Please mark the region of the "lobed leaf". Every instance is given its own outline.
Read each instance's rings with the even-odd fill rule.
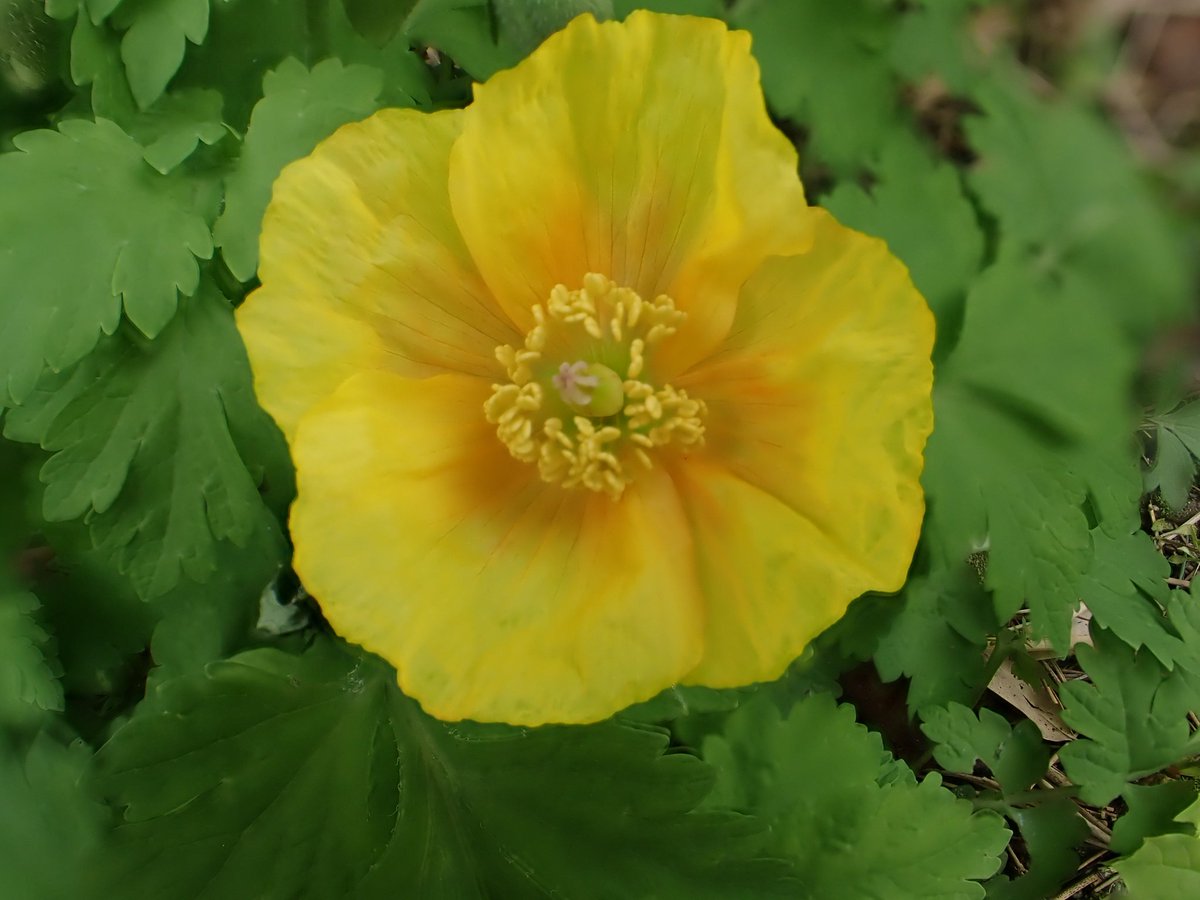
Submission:
[[[976,811],[943,787],[936,773],[917,784],[906,767],[892,760],[878,736],[855,723],[853,707],[837,705],[828,695],[817,694],[798,702],[784,718],[767,697],[755,696],[730,715],[723,735],[712,736],[704,743],[703,756],[718,768],[718,783],[709,804],[752,810],[766,819],[771,828],[769,849],[793,859],[803,886],[795,896],[809,898],[847,897],[878,898],[905,897],[982,898],[985,892],[978,881],[995,873],[1009,835],[998,815]]]
[[[1108,633],[1098,630],[1093,635],[1094,647],[1080,646],[1076,653],[1091,682],[1074,681],[1061,685],[1060,692],[1064,702],[1063,719],[1082,736],[1061,750],[1061,758],[1069,778],[1080,786],[1080,795],[1086,802],[1102,807],[1124,790],[1127,782],[1151,773],[1195,751],[1196,743],[1191,737],[1187,714],[1196,704],[1195,682],[1180,671],[1168,672],[1149,653],[1135,653]]]
[[[159,339],[145,348],[119,338],[110,340],[72,371],[47,378],[25,406],[10,411],[5,421],[5,436],[39,444],[54,454],[43,467],[45,517],[53,522],[87,516],[95,545],[126,571],[142,597],[151,598],[168,592],[183,576],[205,582],[215,570],[217,541],[244,545],[256,530],[272,526],[259,487],[285,497],[290,493],[290,470],[282,438],[253,397],[248,364],[228,305],[207,282]]]
[[[64,701],[59,669],[49,646],[50,637],[34,616],[40,605],[33,594],[15,589],[0,587],[0,725],[9,726],[37,724],[46,711],[62,711]]]
[[[1200,839],[1195,831],[1200,825],[1200,799],[1176,816],[1176,821],[1188,827],[1187,833],[1160,835],[1146,839],[1140,848],[1131,855],[1112,864],[1112,868],[1120,874],[1130,892],[1130,896],[1135,898],[1186,897],[1200,894]]]
[[[1006,794],[1015,794],[1028,788],[1045,775],[1051,755],[1035,725],[1026,719],[1014,729],[1005,718],[985,708],[974,712],[963,704],[951,703],[944,707],[933,707],[922,710],[922,731],[935,742],[934,757],[944,769],[971,774],[977,759],[983,762],[992,772]]]
[[[106,850],[111,882],[132,895],[190,899],[253,896],[384,898],[401,893],[433,898],[632,896],[682,897],[781,896],[778,864],[753,862],[755,822],[735,814],[694,811],[712,784],[712,772],[693,756],[665,754],[666,737],[659,731],[609,722],[587,727],[530,729],[438,723],[397,691],[393,670],[322,640],[300,657],[273,650],[250,651],[197,673],[166,680],[99,752],[100,787],[126,811]]]
[[[731,15],[733,26],[751,31],[755,55],[762,68],[763,89],[774,113],[810,127],[812,153],[840,172],[853,171],[865,157],[887,143],[900,122],[897,87],[888,64],[886,52],[897,17],[890,4],[878,0],[844,0],[835,4],[819,0],[793,0],[784,4],[767,0],[746,0],[735,7]]]
[[[198,258],[207,259],[212,253],[212,239],[204,219],[194,211],[187,181],[157,173],[143,161],[144,149],[116,125],[105,120],[94,122],[75,119],[62,122],[58,131],[33,131],[13,138],[18,151],[0,155],[0,220],[6,224],[6,245],[0,257],[0,371],[0,407],[23,403],[47,366],[57,371],[76,363],[95,347],[101,335],[115,332],[123,311],[138,329],[151,338],[163,330],[176,312],[178,295],[192,296],[199,284]]]
[[[937,427],[928,444],[924,482],[930,503],[924,534],[938,564],[956,564],[974,552],[988,550],[986,584],[992,591],[1001,621],[1028,605],[1032,628],[1064,653],[1069,648],[1071,619],[1078,604],[1077,584],[1092,564],[1092,542],[1085,502],[1112,518],[1126,519],[1136,513],[1136,488],[1129,492],[1124,454],[1132,419],[1127,400],[1133,361],[1129,346],[1104,316],[1096,314],[1087,297],[1068,284],[1053,286],[1010,260],[995,264],[977,281],[969,297],[960,341],[940,370],[934,393]]]
[[[227,180],[225,208],[214,229],[216,241],[231,272],[242,281],[249,281],[256,273],[258,258],[258,238],[263,215],[271,197],[271,186],[284,165],[309,153],[316,144],[342,124],[363,118],[375,110],[383,79],[379,71],[363,66],[345,66],[333,58],[309,70],[291,58],[264,77],[264,98],[254,107],[238,166]]]

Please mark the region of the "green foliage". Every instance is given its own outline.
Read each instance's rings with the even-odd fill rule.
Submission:
[[[798,897],[920,897],[979,898],[985,894],[978,880],[994,873],[1009,835],[997,816],[988,812],[973,812],[969,803],[955,799],[934,774],[917,783],[908,768],[892,760],[877,735],[856,724],[852,707],[836,705],[827,695],[815,695],[797,703],[785,717],[763,696],[750,700],[729,717],[723,734],[707,739],[702,755],[718,768],[718,783],[710,804],[756,811],[770,823],[770,848],[795,861],[802,886]]]
[[[264,78],[264,98],[256,105],[247,132],[239,166],[227,181],[225,208],[214,229],[214,237],[231,272],[242,281],[252,278],[257,268],[259,227],[270,198],[271,186],[281,169],[288,163],[310,152],[319,140],[343,124],[360,119],[374,111],[382,80],[379,71],[359,66],[344,67],[336,59],[323,62],[310,71],[294,60],[288,60]]]
[[[988,900],[1045,900],[1076,874],[1079,864],[1079,857],[1075,849],[1088,835],[1087,827],[1069,798],[1060,797],[1029,805],[1006,808],[1006,815],[1017,827],[1030,860],[1027,872],[1018,878],[1010,880],[1005,876],[998,876],[988,883]]]
[[[1045,899],[1076,878],[1089,834],[1078,805],[1114,803],[1111,850],[1133,896],[1176,896],[1197,874],[1195,784],[1175,776],[1200,750],[1187,714],[1200,706],[1200,598],[1172,585],[1196,576],[1190,498],[1200,460],[1200,401],[1164,374],[1137,369],[1154,335],[1187,314],[1197,268],[1186,248],[1199,232],[1140,170],[1095,100],[1097,46],[1117,46],[1107,31],[1090,50],[1064,49],[1036,76],[1017,58],[1029,38],[981,27],[1001,14],[1022,30],[1024,7],[978,0],[395,0],[0,0],[0,451],[0,867],[5,898],[184,897],[761,897]],[[926,454],[927,517],[910,577],[898,597],[865,596],[774,684],[720,691],[680,685],[597,726],[529,730],[434,722],[397,691],[392,670],[331,640],[316,603],[297,589],[282,523],[294,488],[284,442],[257,403],[231,310],[254,285],[260,224],[278,173],[338,128],[383,106],[452,107],[579,11],[622,19],[635,9],[723,18],[751,32],[771,115],[797,143],[808,194],[849,225],[886,240],[937,315],[935,430]],[[1070,784],[1044,790],[1052,748],[1029,723],[979,707],[1002,660],[1034,667],[1029,639],[1068,671],[1062,718],[1081,735],[1058,750]],[[1157,174],[1194,196],[1199,168],[1187,154]],[[1081,601],[1091,613],[1094,647],[1072,647],[1071,620]],[[1159,491],[1153,535],[1142,520],[1141,492]]]
[[[39,625],[35,615],[39,607],[37,599],[30,593],[0,588],[0,726],[36,723],[41,717],[40,712],[61,710],[63,706],[63,691],[58,679],[59,671],[52,655],[48,655],[49,634]]]
[[[124,32],[121,44],[121,56],[124,61],[130,87],[140,107],[147,107],[160,97],[183,60],[186,43],[201,44],[208,33],[210,0],[117,0],[112,17],[118,28]],[[88,2],[94,22],[100,20],[97,7],[113,5],[113,0],[101,0],[101,3]]]
[[[343,0],[343,5],[347,18],[358,32],[373,43],[381,46],[385,45],[393,39],[419,0]]]
[[[67,746],[40,732],[24,749],[0,743],[0,867],[5,879],[3,891],[7,900],[69,900],[90,895],[89,854],[98,844],[107,814],[104,809],[83,786],[92,762],[91,749],[79,742]]]
[[[967,120],[967,133],[982,158],[969,177],[980,198],[1002,221],[1000,256],[1017,258],[1028,269],[1078,278],[1095,309],[1102,309],[1128,330],[1141,334],[1186,312],[1190,272],[1179,249],[1179,232],[1161,206],[1155,203],[1131,165],[1118,137],[1089,110],[1062,103],[1043,103],[1010,81],[995,78],[972,93],[985,115]]]
[[[896,98],[900,89],[887,65],[886,51],[895,21],[894,12],[884,0],[846,0],[836,3],[807,0],[780,4],[771,0],[744,0],[735,7],[732,23],[751,32],[763,75],[763,86],[770,105],[780,114],[812,129],[811,149],[820,159],[842,173],[851,172],[876,149],[884,145],[900,123]]]
[[[110,883],[138,896],[390,897],[401,884],[423,897],[641,896],[682,897],[775,896],[781,868],[753,861],[755,822],[731,813],[693,811],[712,785],[712,772],[694,757],[668,753],[662,732],[619,724],[534,730],[436,723],[397,691],[391,669],[322,640],[300,657],[266,649],[243,654],[198,673],[165,681],[99,752],[99,788],[126,810],[107,850]]]
[[[1148,838],[1138,850],[1128,857],[1113,864],[1113,868],[1121,875],[1133,898],[1184,897],[1200,893],[1200,840],[1195,831],[1200,825],[1200,801],[1196,801],[1179,815],[1175,820],[1189,827],[1188,833],[1162,835]]]
[[[843,181],[822,203],[845,224],[887,240],[890,249],[907,263],[913,278],[943,327],[959,320],[966,291],[981,266],[985,242],[977,221],[976,213],[964,193],[960,176],[951,165],[937,161],[914,139],[895,138],[884,145],[878,165],[873,167],[878,180],[868,192],[852,181]],[[911,210],[927,205],[930,210],[919,231],[911,228]]]
[[[1005,718],[987,709],[980,709],[977,714],[961,704],[952,703],[945,707],[933,707],[922,711],[924,733],[935,742],[934,757],[947,770],[971,773],[978,758],[992,771],[1005,793],[1016,793],[1030,787],[1045,774],[1051,756],[1036,727],[1028,720],[1022,722],[1014,729]]]
[[[1197,790],[1194,785],[1181,781],[1168,781],[1156,784],[1129,784],[1120,795],[1127,805],[1127,812],[1118,819],[1112,830],[1111,850],[1119,854],[1128,855],[1136,851],[1147,838],[1158,835],[1192,832],[1187,824],[1176,821],[1176,816],[1197,799]]]
[[[988,549],[986,584],[993,592],[999,617],[1006,619],[1027,603],[1034,632],[1049,638],[1060,652],[1067,649],[1071,618],[1077,602],[1076,584],[1093,562],[1089,523],[1084,506],[1090,494],[1106,487],[1089,478],[1088,467],[1106,463],[1105,433],[1124,418],[1122,404],[1132,363],[1128,350],[1109,321],[1091,314],[1088,297],[1040,282],[1032,273],[1010,261],[993,266],[978,279],[969,296],[960,342],[943,365],[935,392],[935,414],[939,425],[928,445],[925,483],[930,503],[925,535],[937,560],[961,560],[974,551]]]
[[[1091,683],[1071,682],[1060,687],[1064,702],[1063,720],[1083,736],[1060,751],[1063,765],[1085,801],[1103,806],[1122,791],[1127,781],[1152,773],[1196,751],[1200,744],[1191,736],[1186,715],[1196,704],[1196,681],[1181,671],[1168,672],[1148,653],[1135,654],[1119,641],[1101,630],[1094,635],[1095,647],[1078,647],[1078,656]]]
[[[590,13],[600,20],[612,18],[614,13],[612,0],[491,0],[499,33],[514,47],[523,53],[528,53],[538,46],[546,37],[565,26],[570,20],[581,14]]]
[[[246,360],[229,309],[207,282],[157,341],[146,347],[122,336],[112,339],[71,371],[49,376],[23,407],[9,411],[4,429],[7,437],[35,443],[54,453],[42,469],[45,517],[53,522],[87,516],[94,541],[133,582],[142,597],[160,596],[186,577],[203,583],[215,572],[216,542],[227,540],[242,546],[270,515],[259,493],[264,484],[286,496],[288,479],[285,447],[274,425],[254,402]]]
[[[965,563],[944,567],[929,575],[911,577],[902,594],[902,608],[892,627],[883,636],[873,659],[882,678],[890,682],[904,675],[910,678],[908,704],[911,711],[951,701],[973,703],[986,684],[990,670],[983,653],[987,635],[997,627],[987,595],[975,570]]]
[[[1163,501],[1171,508],[1181,508],[1187,500],[1190,487],[1195,479],[1197,462],[1200,458],[1200,402],[1192,402],[1152,419],[1156,427],[1156,452],[1154,465],[1147,475],[1147,490],[1161,489]]]
[[[0,359],[5,360],[6,377],[0,381],[0,406],[24,402],[47,365],[57,370],[77,362],[95,347],[101,334],[113,334],[123,312],[147,337],[157,336],[175,313],[179,295],[191,296],[200,284],[197,258],[207,259],[214,249],[208,227],[194,208],[188,183],[157,173],[143,161],[143,148],[110,121],[67,120],[55,131],[31,131],[13,140],[18,152],[0,155],[0,221],[5,222],[6,252],[0,256],[0,313],[6,325],[0,332]],[[41,299],[50,295],[58,299],[52,304]]]
[[[497,71],[515,64],[523,55],[496,32],[495,24],[488,0],[419,0],[406,23],[406,33],[413,42],[445,52],[473,78],[479,81],[485,80]]]

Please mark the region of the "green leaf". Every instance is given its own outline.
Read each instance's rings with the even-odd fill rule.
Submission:
[[[1160,490],[1163,503],[1172,510],[1182,509],[1187,501],[1197,473],[1197,463],[1186,444],[1171,429],[1160,424],[1156,434],[1156,451],[1153,466],[1146,472],[1144,482],[1147,491]]]
[[[1111,851],[1124,855],[1134,853],[1147,838],[1159,835],[1191,832],[1186,824],[1175,821],[1175,817],[1197,799],[1197,786],[1185,781],[1173,780],[1155,784],[1131,784],[1126,786],[1121,795],[1127,805],[1127,812],[1120,817],[1112,827]]]
[[[917,0],[916,7],[908,10],[900,19],[890,49],[890,59],[895,69],[907,82],[918,83],[933,75],[956,93],[965,93],[988,68],[988,57],[971,40],[970,20],[980,0]]]
[[[185,579],[155,603],[163,614],[152,635],[151,652],[157,667],[150,674],[152,684],[187,673],[200,672],[208,663],[226,658],[247,647],[253,642],[252,630],[258,617],[261,596],[284,566],[290,551],[283,533],[271,523],[271,527],[255,530],[245,548],[225,543],[217,545],[216,569],[210,580],[202,585]]]
[[[1010,808],[1006,813],[1018,827],[1030,860],[1027,874],[1011,881],[1001,875],[987,884],[988,900],[1044,900],[1057,894],[1064,883],[1079,867],[1079,856],[1075,848],[1084,841],[1089,832],[1075,805],[1069,798],[1059,797],[1028,806]]]
[[[1164,611],[1171,597],[1165,580],[1170,574],[1170,565],[1155,546],[1150,536],[1141,530],[1128,534],[1111,536],[1097,529],[1093,530],[1094,562],[1079,586],[1079,596],[1092,612],[1095,622],[1110,631],[1135,650],[1145,647],[1170,670],[1178,659],[1190,657],[1181,640],[1173,634]]]
[[[665,14],[702,16],[716,18],[723,18],[726,12],[724,0],[613,0],[613,16],[621,21],[637,8]]]
[[[785,719],[766,697],[754,696],[729,717],[724,735],[708,738],[702,755],[718,768],[718,783],[710,804],[752,810],[771,824],[769,849],[794,861],[803,885],[797,896],[815,900],[836,897],[905,897],[982,898],[985,892],[977,880],[993,875],[1010,834],[993,812],[974,813],[970,803],[955,798],[934,773],[919,784],[909,778],[896,778],[896,766],[877,735],[856,724],[852,706],[838,706],[828,695],[813,695],[797,703]]]
[[[1080,796],[1088,803],[1103,807],[1125,788],[1126,782],[1154,772],[1194,751],[1187,716],[1196,699],[1194,690],[1181,672],[1168,672],[1148,653],[1134,653],[1122,642],[1097,628],[1092,635],[1096,647],[1079,646],[1076,653],[1091,682],[1071,681],[1059,687],[1064,703],[1063,720],[1082,735],[1061,750],[1061,759],[1070,779],[1080,786]]]
[[[959,173],[949,165],[936,161],[917,141],[895,137],[884,146],[875,171],[879,181],[867,192],[852,181],[843,181],[822,203],[845,225],[885,239],[891,250],[907,265],[919,290],[930,304],[942,327],[959,314],[967,289],[982,263],[984,244],[975,211],[964,194]],[[920,227],[914,227],[919,209]]]
[[[106,27],[94,25],[85,14],[76,20],[72,41],[72,77],[77,85],[91,85],[91,103],[94,116],[113,121],[146,148],[143,158],[165,175],[190,156],[199,144],[213,145],[230,133],[222,119],[222,97],[217,91],[188,89],[163,95],[149,109],[141,110],[133,98],[120,58],[117,38]]]
[[[496,33],[487,0],[419,0],[405,26],[406,35],[412,43],[429,46],[447,54],[477,81],[484,81],[497,71],[515,65],[524,54]]]
[[[22,753],[9,746],[0,745],[0,863],[0,872],[4,872],[4,895],[7,900],[67,900],[94,895],[84,889],[91,883],[91,861],[88,855],[98,842],[105,811],[81,785],[92,759],[91,750],[80,742],[65,747],[43,733],[38,735]]]
[[[264,98],[255,106],[238,166],[227,180],[225,209],[213,231],[230,271],[243,282],[252,278],[257,268],[259,231],[275,179],[286,164],[309,153],[317,143],[342,124],[363,118],[374,111],[383,80],[378,70],[361,66],[343,66],[337,59],[329,59],[309,70],[294,60],[287,60],[264,78]]]
[[[418,0],[342,0],[346,15],[353,26],[361,35],[379,46],[386,44],[396,35]]]
[[[951,701],[973,703],[986,687],[990,672],[984,654],[987,635],[1001,625],[995,619],[990,599],[983,589],[977,572],[965,563],[941,568],[932,574],[911,577],[902,594],[902,608],[893,625],[881,638],[874,660],[882,680],[891,681],[903,676],[909,677],[908,706],[911,712]]]
[[[70,372],[50,377],[24,407],[10,411],[5,423],[6,437],[40,444],[54,453],[42,469],[45,517],[53,522],[87,516],[95,545],[116,561],[145,599],[170,591],[182,577],[205,582],[215,571],[217,541],[244,545],[256,530],[269,526],[270,515],[259,489],[287,496],[290,492],[290,470],[282,437],[254,399],[248,364],[229,308],[214,288],[205,284],[158,340],[146,347],[115,337]]]
[[[1148,477],[1148,487],[1161,487],[1164,501],[1173,509],[1179,509],[1185,504],[1196,473],[1196,461],[1200,461],[1200,401],[1193,400],[1168,413],[1157,416],[1152,419],[1159,427],[1157,434],[1158,450],[1154,466]]]
[[[140,600],[128,579],[119,573],[109,556],[92,548],[87,527],[80,522],[46,527],[47,534],[55,553],[54,561],[38,584],[44,619],[54,635],[62,670],[62,683],[69,696],[94,698],[102,705],[105,698],[131,691],[140,693],[140,680],[144,674],[144,655],[158,611]]]
[[[1176,821],[1189,827],[1189,832],[1184,834],[1169,834],[1148,838],[1135,853],[1112,864],[1112,868],[1120,874],[1133,898],[1140,899],[1200,896],[1200,839],[1195,831],[1200,824],[1200,799],[1177,816]]]
[[[587,727],[526,729],[441,723],[427,717],[396,689],[394,670],[321,641],[301,657],[260,649],[208,667],[207,671],[164,682],[98,754],[101,789],[126,811],[106,850],[110,875],[120,894],[184,899],[204,897],[385,898],[401,893],[430,898],[640,896],[713,898],[774,896],[782,866],[749,861],[758,824],[736,814],[693,811],[712,785],[712,772],[695,757],[667,753],[663,732],[609,722]]]
[[[1084,296],[1068,284],[1053,286],[1008,260],[988,269],[969,295],[960,341],[940,370],[934,394],[937,426],[927,448],[925,483],[930,505],[925,536],[937,561],[954,564],[976,551],[988,549],[986,584],[993,592],[1001,621],[1028,604],[1033,632],[1048,637],[1060,652],[1068,648],[1072,615],[1078,603],[1076,585],[1091,564],[1092,546],[1085,502],[1102,506],[1108,516],[1136,512],[1136,492],[1127,492],[1125,455],[1132,424],[1128,395],[1134,357],[1125,341]]]
[[[876,149],[885,145],[899,122],[897,90],[886,56],[896,17],[891,5],[881,0],[844,0],[835,4],[822,0],[792,0],[786,4],[770,0],[745,0],[732,11],[733,25],[751,31],[754,51],[762,67],[763,88],[774,113],[812,128],[810,147],[815,155],[841,172],[852,172]]]
[[[187,43],[200,45],[208,34],[210,0],[119,0],[112,20],[124,33],[121,43],[121,53],[132,93],[140,107],[147,108],[160,97],[182,63]],[[93,21],[101,21],[93,13]]]
[[[13,139],[19,151],[0,155],[0,221],[5,222],[5,253],[0,255],[0,367],[0,407],[23,403],[46,367],[63,370],[93,350],[101,334],[114,333],[123,311],[146,336],[156,336],[175,315],[178,295],[193,295],[200,280],[196,257],[209,258],[213,245],[205,220],[193,210],[188,182],[156,173],[143,161],[143,148],[113,123],[67,120],[56,131],[28,132]]]
[[[614,12],[612,0],[491,0],[494,9],[499,30],[504,39],[522,53],[531,52],[549,35],[559,30],[578,15],[589,13],[599,20],[612,19]]]
[[[1051,754],[1032,722],[1024,720],[1014,729],[1005,718],[987,709],[980,709],[977,714],[962,704],[952,703],[944,707],[922,709],[922,731],[935,742],[934,757],[944,769],[971,774],[977,759],[982,761],[993,773],[1006,794],[1014,794],[1027,789],[1045,775]]]
[[[1020,76],[1014,71],[1007,78],[994,77],[973,93],[986,115],[966,121],[968,136],[981,157],[969,177],[984,206],[1003,223],[1001,256],[1011,255],[1041,272],[1072,273],[1083,281],[1096,306],[1133,333],[1142,334],[1187,314],[1192,276],[1182,235],[1144,183],[1119,135],[1091,112],[1065,102],[1045,103],[1021,86]]]
[[[0,587],[0,724],[7,726],[25,726],[39,722],[46,711],[61,711],[63,707],[63,691],[58,677],[61,673],[54,658],[48,653],[49,636],[34,617],[40,606],[37,599],[32,593]]]

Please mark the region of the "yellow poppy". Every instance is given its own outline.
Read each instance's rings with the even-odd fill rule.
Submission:
[[[933,317],[902,266],[879,241],[852,231],[805,203],[794,148],[768,119],[748,35],[707,19],[636,13],[620,24],[579,17],[516,67],[479,86],[469,108],[435,113],[389,109],[340,130],[281,174],[263,224],[259,288],[238,311],[260,399],[290,440],[299,493],[291,514],[296,570],[338,633],[395,664],[401,687],[435,716],[528,724],[596,721],[679,682],[724,687],[773,679],[860,594],[902,586],[924,513],[919,478],[931,415]]]

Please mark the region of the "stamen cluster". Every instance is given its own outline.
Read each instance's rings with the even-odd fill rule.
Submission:
[[[572,291],[557,284],[545,305],[533,306],[534,324],[520,349],[505,344],[496,349],[496,357],[506,369],[509,382],[495,385],[483,411],[514,458],[537,465],[542,479],[570,488],[581,486],[618,498],[632,479],[632,460],[649,469],[653,463],[650,451],[670,445],[685,447],[703,444],[705,404],[668,384],[660,387],[642,379],[647,365],[647,351],[675,332],[686,317],[665,294],[647,302],[638,293],[593,272],[584,277],[582,289]],[[600,397],[603,383],[619,381],[621,395],[615,405]]]

